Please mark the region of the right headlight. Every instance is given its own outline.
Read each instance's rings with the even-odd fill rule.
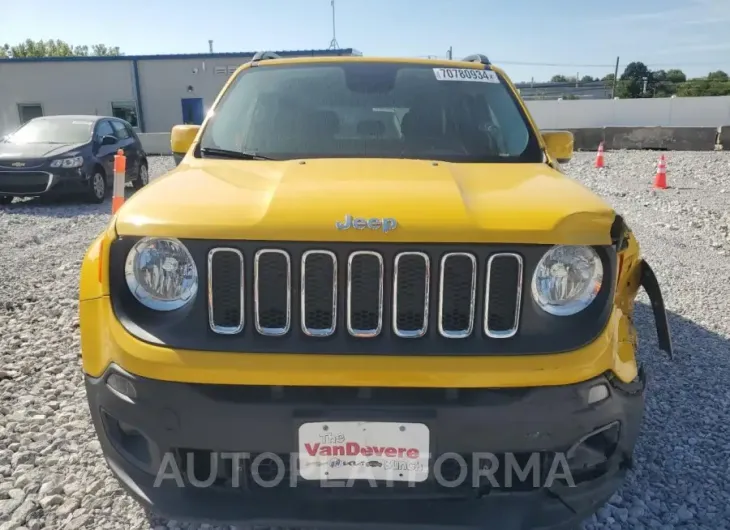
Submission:
[[[129,289],[136,299],[148,308],[160,311],[170,311],[183,307],[196,296],[198,285],[198,276],[195,262],[184,244],[173,238],[152,238],[148,237],[137,242],[129,252],[125,265],[125,276]]]
[[[532,296],[540,308],[553,315],[562,316],[574,315],[589,306],[596,297],[601,288],[603,277],[603,266],[600,257],[592,247],[586,246],[570,246],[560,245],[552,248],[542,257],[535,270],[532,281]]]

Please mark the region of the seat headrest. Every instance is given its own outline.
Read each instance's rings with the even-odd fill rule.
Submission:
[[[385,125],[382,121],[378,120],[363,120],[358,123],[357,128],[357,134],[365,136],[379,136],[384,134],[386,129]]]
[[[432,106],[418,105],[411,108],[402,119],[401,130],[404,136],[439,136],[443,134],[442,125],[442,118],[438,108]]]
[[[331,136],[333,136],[340,131],[340,122],[339,117],[336,112],[327,110],[322,111],[315,111],[308,114],[306,124],[313,134]]]

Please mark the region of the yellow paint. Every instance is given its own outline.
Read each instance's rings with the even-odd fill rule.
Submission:
[[[108,364],[113,362],[140,376],[167,381],[250,385],[432,387],[503,387],[559,385],[580,382],[611,369],[621,380],[630,381],[638,374],[632,351],[619,347],[620,326],[629,326],[620,310],[614,312],[604,332],[590,345],[572,352],[540,356],[503,356],[437,357],[279,354],[253,354],[242,352],[208,352],[170,349],[147,344],[130,335],[114,317],[108,297],[80,302],[83,367],[85,372],[93,376],[100,376]]]
[[[197,136],[201,126],[195,125],[175,125],[171,132],[171,152],[178,154],[185,154]]]
[[[179,126],[172,130],[171,145],[175,153],[188,152],[179,166],[133,195],[115,215],[107,230],[90,245],[81,269],[80,310],[83,367],[86,373],[98,377],[112,361],[135,374],[160,380],[223,384],[430,387],[498,387],[560,385],[583,381],[610,370],[627,383],[636,376],[635,330],[630,318],[638,286],[639,248],[632,236],[624,256],[612,317],[597,341],[575,351],[552,355],[443,357],[267,354],[185,351],[149,345],[129,335],[115,318],[110,304],[107,269],[109,245],[117,235],[166,236],[185,238],[337,242],[436,242],[571,244],[610,244],[609,232],[615,213],[611,207],[586,188],[546,164],[454,164],[421,160],[373,159],[315,159],[303,161],[249,161],[196,159],[190,155],[223,94],[248,64],[241,66],[225,85],[201,127]],[[484,68],[478,64],[455,61],[361,57],[318,57],[263,61],[258,68],[292,63],[378,61]],[[551,163],[572,156],[572,135],[561,132],[540,134],[525,104],[517,98]],[[347,215],[367,217],[394,217],[399,225],[393,232],[334,230],[334,222]],[[492,67],[504,76],[509,89],[517,91],[502,69]]]
[[[275,240],[405,242],[479,242],[607,244],[614,212],[608,205],[580,184],[544,164],[471,164],[389,159],[311,159],[302,164],[298,161],[254,161],[189,159],[168,175],[156,180],[130,198],[118,212],[116,230],[121,235],[143,235],[203,238]],[[346,215],[396,218],[399,225],[393,232],[334,230],[334,223]]]
[[[568,131],[551,131],[547,132],[543,132],[542,136],[547,148],[548,152],[552,158],[556,159],[560,163],[567,163],[572,159],[574,148],[574,138],[572,133]]]

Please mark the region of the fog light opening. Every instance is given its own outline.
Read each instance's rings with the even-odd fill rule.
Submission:
[[[606,384],[602,383],[590,388],[588,394],[587,401],[589,405],[601,402],[609,397],[609,390]]]
[[[620,422],[614,422],[590,433],[582,438],[571,447],[566,455],[571,474],[576,483],[594,479],[603,474],[607,470],[608,464],[617,449],[620,437]]]
[[[132,381],[118,374],[112,373],[106,380],[106,385],[114,392],[121,397],[131,400],[137,398],[136,390]]]

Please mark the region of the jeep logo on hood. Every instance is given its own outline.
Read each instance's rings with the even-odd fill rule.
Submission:
[[[343,231],[352,228],[359,230],[369,229],[370,230],[382,230],[385,234],[393,230],[397,227],[397,221],[393,218],[372,218],[368,219],[359,217],[353,217],[349,214],[347,214],[343,221],[338,221],[335,223],[337,229]]]

